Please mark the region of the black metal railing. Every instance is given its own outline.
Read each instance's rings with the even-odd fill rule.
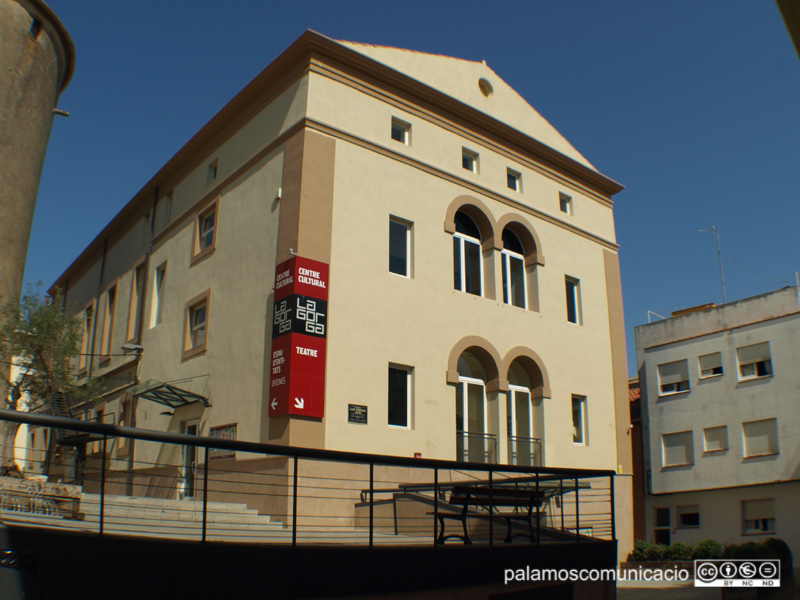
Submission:
[[[514,537],[515,543],[572,543],[615,538],[613,483],[614,471],[499,465],[491,463],[421,459],[291,447],[153,431],[0,409],[0,418],[45,430],[67,429],[84,435],[99,451],[91,454],[72,444],[51,455],[38,449],[21,448],[23,469],[15,476],[0,476],[0,518],[7,524],[19,523],[108,535],[130,535],[189,540],[284,544],[363,545],[435,545],[444,522],[438,515],[462,511],[463,505],[454,505],[455,497],[467,490],[484,499],[464,512],[470,539],[477,544],[501,544],[515,530],[535,526],[532,520],[504,520],[498,507],[499,498],[529,494],[536,502],[535,535]],[[194,457],[193,498],[181,499],[187,456]],[[490,458],[489,449],[484,445],[479,457]],[[74,469],[75,460],[83,460],[82,469]],[[52,459],[46,470],[41,463]]]
[[[484,463],[488,464],[497,462],[497,438],[494,434],[458,431],[457,434],[457,455],[460,461],[467,462]]]
[[[509,464],[521,466],[542,466],[542,441],[537,438],[533,438],[518,436],[508,436],[508,448]]]

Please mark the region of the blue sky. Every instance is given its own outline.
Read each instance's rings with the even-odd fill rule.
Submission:
[[[676,0],[669,2],[626,0],[408,1],[401,3],[365,1],[244,1],[226,4],[208,0],[101,2],[93,0],[47,0],[72,35],[76,50],[76,72],[58,105],[72,114],[69,118],[56,117],[45,162],[24,281],[51,284],[122,207],[183,144],[266,65],[309,28],[334,38],[399,47],[484,61],[517,90],[603,173],[628,187],[615,197],[615,217],[620,250],[630,371],[635,371],[633,326],[647,322],[649,310],[667,317],[672,310],[722,300],[714,235],[696,231],[716,226],[720,232],[728,301],[793,284],[800,265],[796,232],[800,219],[800,62],[774,2],[745,0]]]

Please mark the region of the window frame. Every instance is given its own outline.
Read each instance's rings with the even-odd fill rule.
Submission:
[[[682,506],[677,506],[676,509],[677,520],[676,527],[679,529],[699,529],[701,526],[700,512],[699,505],[686,505]],[[686,515],[697,515],[697,524],[685,524],[683,517]]]
[[[698,365],[699,379],[708,379],[724,375],[724,366],[721,352],[719,351],[698,356]],[[719,355],[719,365],[717,366],[716,362],[710,367],[704,369],[702,359]],[[712,371],[708,374],[704,374],[704,371]],[[713,372],[718,369],[718,372]]]
[[[719,426],[715,426],[703,428],[703,450],[705,454],[720,452],[724,452],[729,450],[729,444],[728,429],[727,425],[721,425]],[[724,430],[724,447],[718,448],[709,448],[707,432],[715,431],[716,430]]]
[[[742,455],[744,459],[756,458],[767,456],[774,456],[780,454],[779,431],[777,416],[769,418],[753,420],[753,421],[742,422]],[[751,453],[748,449],[748,444],[747,425],[755,426],[757,424],[766,424],[770,422],[774,423],[774,429],[768,432],[767,436],[771,436],[774,432],[774,437],[768,437],[768,443],[769,447],[768,451],[764,452]],[[754,441],[755,435],[750,435],[749,439]]]
[[[462,146],[462,167],[463,169],[475,174],[479,174],[479,153]]]
[[[411,146],[411,141],[410,137],[411,133],[411,124],[396,117],[392,117],[390,133],[390,139],[406,146]],[[394,135],[396,130],[400,132],[400,140]]]
[[[216,200],[203,209],[198,211],[194,220],[194,225],[192,253],[190,267],[204,258],[214,253],[216,247],[219,229],[219,200]],[[204,222],[209,216],[213,216],[212,237],[208,245],[203,246],[200,239],[208,233],[202,230]]]
[[[412,234],[413,222],[391,215],[390,214],[389,239],[389,272],[402,277],[408,278],[412,278]],[[405,268],[403,273],[399,272],[392,269],[392,258],[394,255],[392,249],[394,237],[392,231],[393,226],[398,226],[405,229]]]
[[[658,364],[657,369],[658,397],[672,396],[673,395],[687,393],[691,391],[689,368],[687,359],[681,359],[664,363]],[[683,362],[685,374],[681,374],[686,378],[674,383],[668,383],[662,384],[662,378],[661,367],[665,366],[678,364]],[[674,386],[674,389],[666,390],[666,386]],[[685,388],[680,386],[685,384]]]
[[[670,468],[679,467],[691,466],[695,464],[693,430],[685,430],[676,432],[666,433],[661,435],[662,459],[662,469],[666,469]],[[688,462],[666,464],[667,453],[667,437],[672,438],[676,436],[684,435],[688,434],[689,443],[686,455]]]
[[[768,341],[752,344],[745,346],[736,347],[737,368],[738,380],[745,381],[769,378],[775,374],[772,366],[771,349]],[[743,363],[740,358],[740,351],[762,345],[765,345],[769,354],[769,358],[765,360],[752,361]],[[744,375],[742,371],[744,367],[750,367],[755,366],[755,373],[751,375]],[[759,368],[758,365],[763,365],[766,363],[768,372],[763,374],[758,373]]]
[[[393,429],[397,429],[412,430],[413,381],[413,367],[392,363],[390,363],[388,367],[387,412],[387,425]],[[405,383],[406,387],[405,394],[405,424],[392,423],[393,408],[392,407],[393,400],[392,387],[392,371],[405,373]]]
[[[572,394],[571,399],[572,424],[573,428],[573,445],[580,446],[589,446],[588,433],[588,408],[587,397],[583,395]],[[576,402],[579,411],[580,439],[576,441],[577,431],[578,427],[575,422],[575,416]]]
[[[168,261],[165,261],[154,269],[153,276],[153,291],[152,289],[150,328],[154,328],[162,322],[163,318],[164,286],[164,282]]]
[[[91,356],[93,352],[92,333],[94,325],[94,321],[97,317],[96,305],[98,300],[93,299],[84,306],[82,310],[83,316],[81,348],[78,360],[78,376],[80,377],[87,374]]]
[[[501,250],[501,259],[503,298],[504,304],[521,308],[527,310],[529,305],[528,300],[528,287],[526,263],[526,259],[524,255],[504,247]],[[512,291],[514,284],[512,277],[511,264],[512,260],[518,260],[521,264],[522,279],[521,284],[523,292],[523,304],[520,306],[514,302]],[[519,242],[519,239],[513,231],[509,232],[514,235]]]
[[[118,279],[116,279],[108,285],[105,291],[105,309],[103,319],[103,324],[101,334],[100,359],[101,364],[107,364],[110,359],[112,340],[113,342],[113,330],[116,318],[117,307],[119,302],[118,285]]]
[[[146,259],[143,257],[135,263],[131,272],[132,274],[131,288],[126,335],[126,341],[130,343],[137,343],[139,339],[141,327],[141,313],[144,296],[146,273]]]
[[[205,353],[207,349],[210,330],[210,320],[211,288],[187,301],[185,309],[184,328],[182,351],[182,360],[186,360],[195,356]],[[202,344],[192,345],[193,319],[193,315],[201,306],[205,306],[205,321],[204,325],[205,333],[205,338]]]
[[[775,498],[758,498],[756,499],[741,500],[741,519],[742,535],[760,535],[776,533]],[[746,504],[765,503],[771,501],[771,517],[762,517],[754,519],[746,519]],[[748,521],[752,521],[769,522],[766,524],[772,527],[762,528],[747,528]]]
[[[510,168],[507,168],[507,187],[513,191],[518,193],[522,193],[522,175],[521,173]],[[512,180],[515,183],[512,187]]]
[[[457,287],[454,285],[455,290],[484,298],[484,265],[482,245],[482,240],[454,230],[453,234],[454,246],[454,271],[455,269],[455,244],[458,244],[460,280]],[[477,247],[478,265],[478,293],[466,289],[467,277],[467,244],[473,244]],[[477,229],[477,224],[469,215],[465,215],[471,218]]]
[[[573,197],[569,195],[559,191],[559,208],[561,212],[569,216],[574,216],[574,212]]]
[[[580,279],[565,274],[566,309],[567,322],[572,323],[579,326],[583,325],[582,310],[582,303]],[[570,318],[571,310],[574,315],[574,320]]]

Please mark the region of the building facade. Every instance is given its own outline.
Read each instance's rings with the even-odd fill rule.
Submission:
[[[646,529],[648,539],[660,543],[682,542],[690,544],[712,538],[724,543],[738,543],[770,537],[783,538],[796,554],[800,549],[800,525],[795,514],[800,485],[798,438],[800,418],[796,405],[800,376],[796,368],[800,314],[797,289],[793,287],[728,304],[683,311],[670,318],[636,328],[637,355],[641,385],[645,464],[647,484]]]
[[[85,325],[79,376],[105,378],[109,390],[100,404],[73,409],[100,420],[155,429],[309,447],[471,461],[613,469],[625,476],[618,486],[618,515],[630,513],[630,448],[626,436],[629,418],[621,289],[611,196],[623,188],[600,173],[486,64],[398,49],[341,42],[308,31],[238,94],[148,182],[54,285],[66,289],[66,303],[77,306]],[[116,458],[148,458],[125,446],[111,450]],[[620,517],[620,539],[627,537]]]

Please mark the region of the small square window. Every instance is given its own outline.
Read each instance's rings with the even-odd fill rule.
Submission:
[[[692,431],[685,431],[662,435],[662,465],[665,467],[689,465],[694,464],[694,459]]]
[[[410,124],[393,117],[391,125],[391,138],[394,140],[406,145],[410,145],[410,132],[411,126]]]
[[[716,427],[704,428],[704,452],[715,452],[727,450],[729,449],[728,441],[727,426],[718,426]]]
[[[462,167],[465,169],[474,173],[478,173],[478,165],[479,157],[478,153],[472,151],[462,147]]]
[[[688,365],[688,360],[680,360],[672,362],[658,365],[659,395],[662,396],[690,391]]]
[[[776,531],[775,506],[774,498],[769,499],[749,500],[741,502],[742,508],[742,535],[771,533]]]
[[[389,246],[389,268],[390,272],[406,277],[411,277],[411,223],[398,219],[394,217],[390,217]]]
[[[213,160],[208,166],[207,173],[207,185],[211,183],[217,179],[218,171],[218,159]]]
[[[193,245],[192,264],[213,252],[216,245],[216,235],[218,228],[218,203],[216,202],[198,214],[195,221],[195,229]]]
[[[182,357],[184,360],[205,352],[207,346],[208,334],[210,303],[210,289],[205,292],[197,296],[188,302],[186,306],[186,313],[184,327],[184,340]]]
[[[508,188],[514,191],[519,192],[521,191],[521,173],[517,172],[507,168],[507,184]]]
[[[737,348],[737,357],[739,365],[739,380],[752,379],[771,376],[773,374],[769,344],[769,342],[763,342],[758,344]]]
[[[700,522],[699,505],[692,505],[690,506],[677,506],[678,524],[679,528],[700,528]]]
[[[700,379],[705,378],[712,377],[723,374],[722,357],[720,352],[717,352],[701,356],[698,358],[700,373]]]
[[[744,458],[779,454],[777,418],[768,419],[748,422],[743,423],[744,453]]]
[[[661,527],[670,527],[670,508],[656,508],[656,526]]]
[[[573,200],[571,196],[561,193],[559,194],[560,202],[560,208],[561,212],[569,215],[573,215]]]

